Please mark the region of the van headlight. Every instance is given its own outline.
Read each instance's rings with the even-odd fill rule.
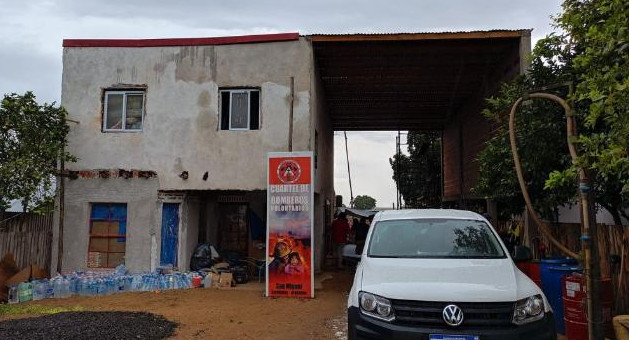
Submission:
[[[516,302],[513,317],[513,324],[521,325],[540,320],[544,317],[545,312],[544,303],[542,296],[538,294],[524,299],[522,299]]]
[[[378,319],[389,322],[395,319],[394,311],[389,300],[383,297],[373,294],[365,292],[359,292],[359,302],[361,314],[362,313]]]

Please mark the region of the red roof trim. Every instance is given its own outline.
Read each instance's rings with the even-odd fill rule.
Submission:
[[[177,38],[155,39],[63,39],[63,47],[155,47],[178,46],[224,45],[235,44],[257,43],[268,42],[293,41],[299,39],[299,33],[282,33],[278,34],[252,35],[240,36],[201,38]]]

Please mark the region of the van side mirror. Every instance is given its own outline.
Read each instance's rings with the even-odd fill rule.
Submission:
[[[514,262],[526,262],[531,260],[532,258],[532,254],[531,249],[525,246],[515,246],[512,255]]]

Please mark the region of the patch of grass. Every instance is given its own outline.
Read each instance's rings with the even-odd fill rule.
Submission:
[[[9,304],[0,304],[0,316],[15,315],[33,314],[44,315],[55,314],[63,312],[74,311],[82,311],[85,309],[79,306],[63,307],[54,307],[38,305],[31,305]]]

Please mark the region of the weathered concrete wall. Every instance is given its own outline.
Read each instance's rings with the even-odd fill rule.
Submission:
[[[234,45],[212,46],[124,48],[65,48],[63,64],[62,105],[68,110],[70,119],[80,121],[70,132],[68,151],[80,158],[77,163],[66,165],[70,169],[106,169],[115,168],[152,170],[158,172],[159,188],[168,190],[201,189],[215,190],[228,189],[252,190],[265,188],[265,162],[267,151],[287,151],[289,117],[290,77],[295,77],[294,124],[294,150],[309,150],[311,141],[310,96],[311,46],[303,38],[297,41]],[[102,132],[102,90],[119,84],[147,85],[144,125],[143,132]],[[219,88],[235,86],[259,87],[261,91],[260,131],[219,131]],[[183,171],[188,171],[189,179],[183,181],[178,175]],[[206,182],[202,178],[206,171],[210,174]]]
[[[199,216],[200,212],[201,202],[197,197],[186,197],[181,210],[182,223],[180,224],[181,228],[179,234],[178,257],[179,267],[185,270],[189,270],[190,259],[193,251],[198,242]]]
[[[288,134],[290,103],[290,78],[294,76],[293,131],[293,151],[306,151],[315,148],[315,130],[318,136],[318,166],[315,177],[315,191],[320,194],[315,211],[315,244],[320,251],[315,256],[319,268],[322,249],[325,201],[333,202],[333,139],[330,121],[324,108],[323,89],[316,79],[311,44],[304,38],[297,41],[239,45],[129,48],[64,48],[62,96],[62,105],[68,110],[70,118],[79,122],[71,128],[68,151],[79,158],[79,162],[65,165],[71,170],[106,169],[138,169],[155,171],[158,179],[82,179],[70,182],[72,195],[66,195],[65,269],[84,269],[86,265],[89,228],[89,202],[119,202],[128,204],[128,233],[134,233],[127,244],[127,263],[132,271],[153,269],[158,265],[161,245],[161,190],[183,192],[187,190],[219,192],[223,190],[266,190],[266,155],[272,151],[288,151]],[[211,243],[218,242],[218,220],[220,205],[212,194],[201,197],[183,193],[176,201],[181,203],[179,238],[179,267],[186,269],[200,233]],[[126,84],[147,86],[143,132],[102,132],[103,90]],[[219,87],[257,87],[261,90],[260,131],[219,131]],[[257,191],[246,194],[250,209],[264,219],[266,193]],[[250,255],[265,255],[250,242]],[[124,185],[132,182],[152,184],[139,188]],[[183,171],[188,171],[189,177],[186,181],[178,176]],[[202,179],[205,172],[209,175],[206,181]],[[315,104],[310,96],[318,96]],[[174,202],[172,196],[165,201]]]
[[[151,270],[151,237],[156,234],[158,241],[161,222],[156,208],[159,202],[157,197],[158,183],[157,179],[88,179],[66,180],[64,227],[64,238],[63,271],[86,270],[89,240],[91,203],[127,203],[127,220],[126,265],[132,272]],[[57,247],[55,242],[53,249]]]
[[[311,108],[313,124],[312,139],[312,147],[315,152],[316,157],[315,180],[315,193],[316,191],[314,206],[314,232],[313,239],[315,246],[314,250],[315,270],[321,270],[325,255],[325,248],[323,243],[325,238],[325,230],[326,224],[330,222],[325,220],[325,216],[331,217],[334,198],[334,140],[331,120],[326,110],[325,101],[325,93],[323,87],[318,71],[314,66],[314,56],[312,56],[311,83]]]

